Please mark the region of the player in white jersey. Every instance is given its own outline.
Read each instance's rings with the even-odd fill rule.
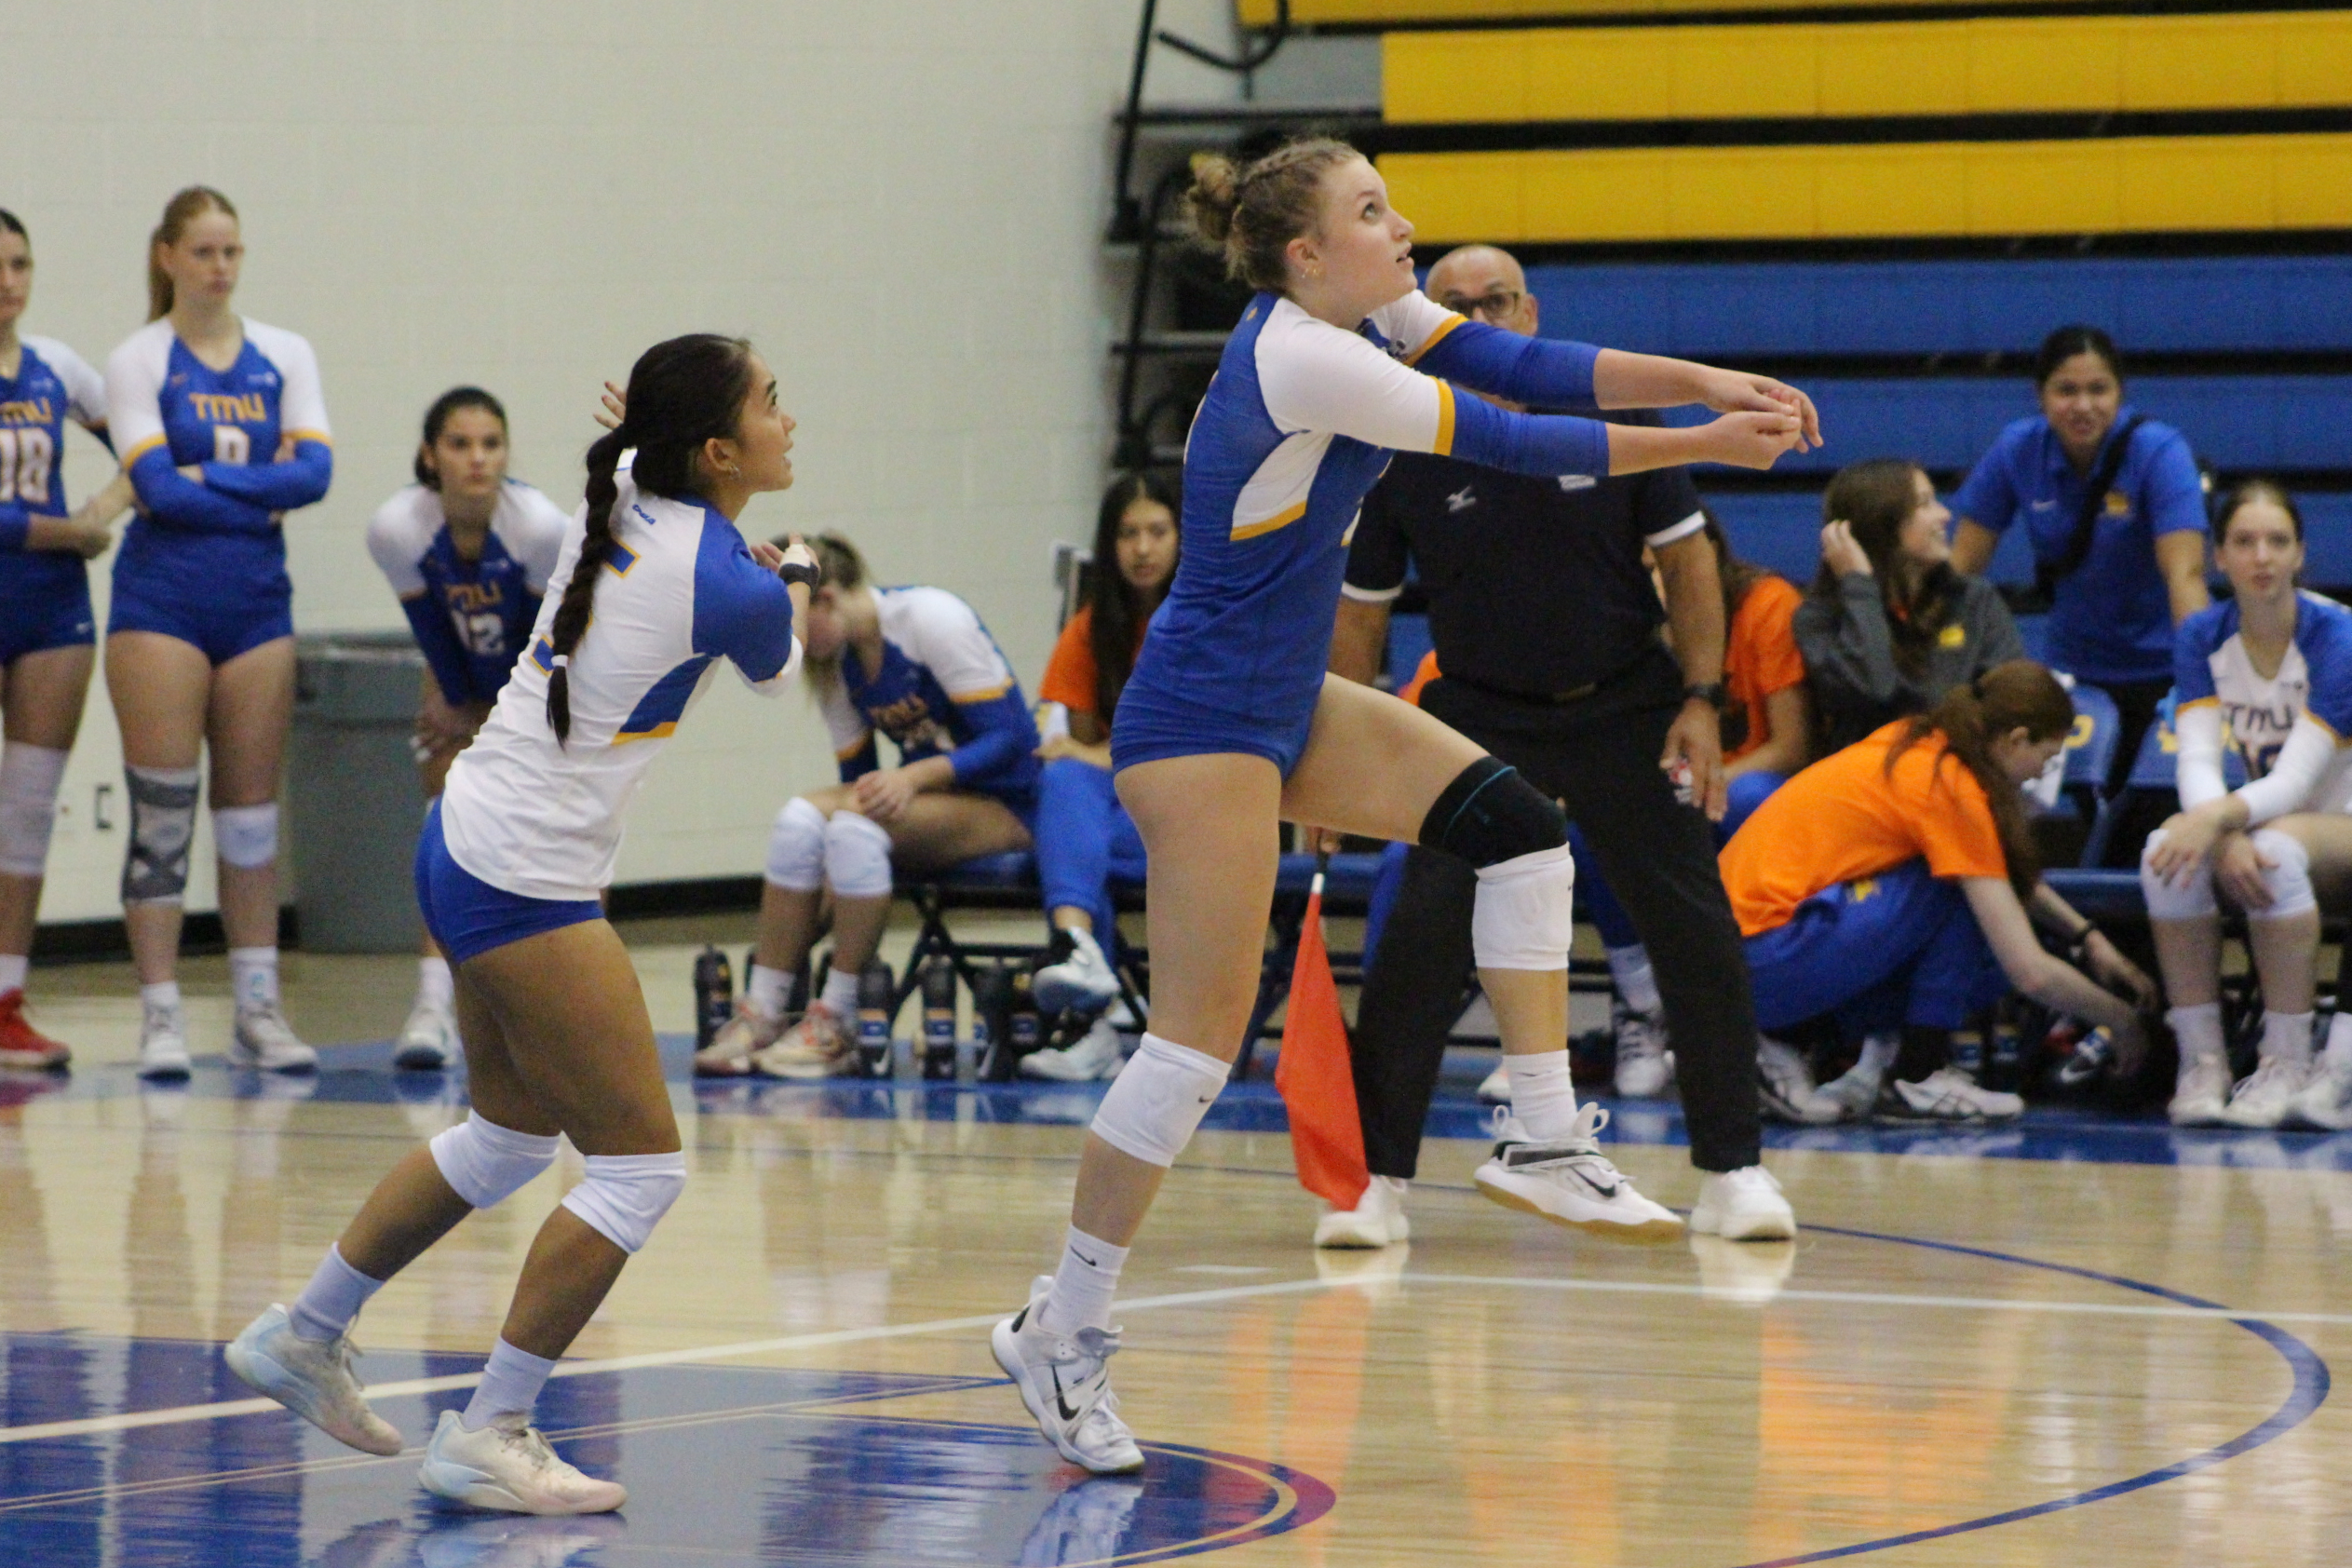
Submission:
[[[459,386],[442,394],[428,409],[413,466],[416,480],[383,504],[369,525],[368,549],[399,597],[428,667],[421,687],[414,747],[426,799],[439,797],[451,764],[473,738],[520,657],[540,609],[566,525],[565,516],[542,492],[507,477],[509,442],[506,412],[496,398],[480,387]],[[424,1070],[444,1068],[456,1046],[453,980],[446,957],[427,933],[415,1003],[396,1042],[395,1065]]]
[[[2270,1128],[2296,1119],[2330,1127],[2352,1126],[2352,1014],[2339,1010],[2322,1071],[2312,1067],[2316,959],[2322,922],[2315,886],[2342,891],[2352,872],[2352,610],[2296,588],[2304,555],[2303,521],[2291,499],[2278,484],[2255,480],[2224,497],[2213,522],[2218,560],[2234,597],[2191,615],[2177,631],[2175,685],[2180,811],[2148,838],[2141,871],[2181,1055],[2177,1088],[2168,1110],[2175,1124]],[[2265,1008],[2258,1070],[2233,1089],[2219,1003],[2221,926],[2217,893],[2244,912]],[[2235,750],[2249,781],[2234,791],[2225,786],[2224,746]]]
[[[50,338],[19,334],[19,324],[30,303],[34,264],[26,229],[16,215],[0,209],[0,716],[5,716],[5,744],[0,744],[0,1068],[61,1069],[71,1058],[68,1047],[35,1031],[22,1015],[28,964],[59,789],[80,721],[94,661],[94,622],[85,563],[111,545],[110,524],[133,499],[128,480],[119,473],[69,516],[61,470],[65,426],[69,421],[106,439],[105,386],[97,372],[68,346]]]
[[[791,430],[767,368],[743,341],[697,334],[649,348],[631,372],[628,418],[588,449],[586,502],[570,528],[529,651],[471,747],[457,757],[418,850],[417,882],[427,926],[453,961],[472,1113],[384,1177],[290,1309],[272,1305],[225,1352],[237,1375],[346,1443],[375,1453],[399,1453],[402,1435],[370,1410],[350,1367],[349,1326],[372,1293],[472,1211],[502,1201],[554,1162],[560,1134],[585,1156],[586,1176],[536,1234],[496,1345],[467,1408],[442,1413],[419,1478],[429,1492],[480,1507],[536,1514],[605,1512],[622,1506],[625,1490],[565,1464],[529,1424],[543,1382],[685,1183],[686,1166],[648,1014],[629,957],[596,900],[614,872],[624,809],[653,758],[724,658],[755,691],[779,692],[802,654],[794,629],[818,573],[805,547],[747,546],[734,520],[753,495],[791,485]],[[635,449],[633,482],[616,474],[626,449]]]

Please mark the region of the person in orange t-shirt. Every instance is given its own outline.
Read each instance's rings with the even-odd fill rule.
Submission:
[[[2020,1115],[2019,1097],[1984,1090],[1945,1062],[1949,1034],[2013,987],[2055,1009],[2115,1030],[2121,1061],[2134,1068],[2145,1048],[2138,1007],[2105,988],[2113,985],[2149,1004],[2154,985],[2040,881],[2020,787],[2056,755],[2075,722],[2071,698],[2043,666],[2016,659],[1952,692],[1929,714],[1895,722],[1797,775],[1754,812],[1719,858],[1751,971],[1767,1109],[1793,1120],[1830,1121],[1867,1115],[1901,1121],[1979,1121]],[[1797,1053],[1772,1034],[1825,1015],[1864,1044],[1862,1059],[1846,1076],[1815,1090]],[[2035,921],[2061,937],[2096,980],[2046,952],[2033,932]]]

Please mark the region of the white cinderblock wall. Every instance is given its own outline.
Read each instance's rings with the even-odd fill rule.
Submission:
[[[750,333],[778,370],[800,428],[795,491],[754,503],[746,529],[838,527],[864,544],[885,578],[950,586],[975,602],[1033,689],[1051,640],[1048,542],[1086,537],[1107,445],[1105,345],[1119,297],[1097,242],[1106,209],[1111,110],[1124,88],[1137,11],[1127,0],[11,0],[7,47],[11,133],[0,154],[0,200],[31,226],[39,272],[26,330],[64,339],[96,364],[143,318],[143,241],[171,190],[200,180],[238,202],[250,250],[239,308],[309,337],[318,349],[338,445],[333,493],[288,524],[301,630],[399,627],[399,610],[361,548],[366,516],[404,480],[422,408],[447,385],[479,381],[507,401],[519,474],[574,505],[598,385],[653,340],[697,328]],[[623,881],[750,872],[780,799],[831,775],[829,747],[804,701],[762,702],[723,679],[658,764],[632,817]],[[100,683],[71,770],[43,915],[52,921],[112,915],[121,850],[119,745]],[[1224,0],[1180,0],[1162,18],[1196,37],[1229,38]],[[1230,88],[1166,61],[1155,66],[1155,94],[1197,101]],[[76,499],[103,479],[105,453],[76,437],[67,476]],[[200,840],[191,908],[210,908],[210,839]],[[114,830],[92,823],[94,789],[116,782]]]

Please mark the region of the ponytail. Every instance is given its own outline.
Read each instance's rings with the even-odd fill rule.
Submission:
[[[174,285],[155,256],[159,247],[179,243],[190,223],[206,212],[216,210],[235,221],[237,217],[237,210],[223,194],[208,186],[193,185],[177,192],[167,204],[160,222],[150,237],[147,274],[151,322],[169,314],[175,302]]]
[[[1887,755],[1886,768],[1890,777],[1899,758],[1913,747],[1940,735],[1947,753],[1972,773],[1986,794],[2003,849],[2009,882],[2021,899],[2030,899],[2040,877],[2040,867],[2021,786],[2003,770],[1991,753],[1992,740],[2021,727],[2036,742],[2070,733],[2075,718],[2072,699],[2055,677],[2042,666],[2026,658],[2003,663],[1949,692],[1931,711],[1913,718]]]
[[[612,515],[618,494],[616,476],[621,454],[634,447],[633,482],[643,493],[672,498],[700,494],[699,453],[707,439],[735,438],[750,387],[752,360],[749,341],[709,334],[692,334],[665,341],[645,351],[631,369],[623,422],[593,443],[587,453],[583,541],[550,628],[551,665],[545,712],[560,745],[567,743],[571,720],[569,664],[592,619],[594,595],[616,540]]]

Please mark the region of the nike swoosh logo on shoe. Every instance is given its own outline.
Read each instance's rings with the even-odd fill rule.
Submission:
[[[1054,1386],[1055,1402],[1058,1413],[1063,1421],[1076,1421],[1080,1413],[1069,1406],[1063,1394],[1063,1386],[1060,1382],[1058,1369],[1049,1369]]]

